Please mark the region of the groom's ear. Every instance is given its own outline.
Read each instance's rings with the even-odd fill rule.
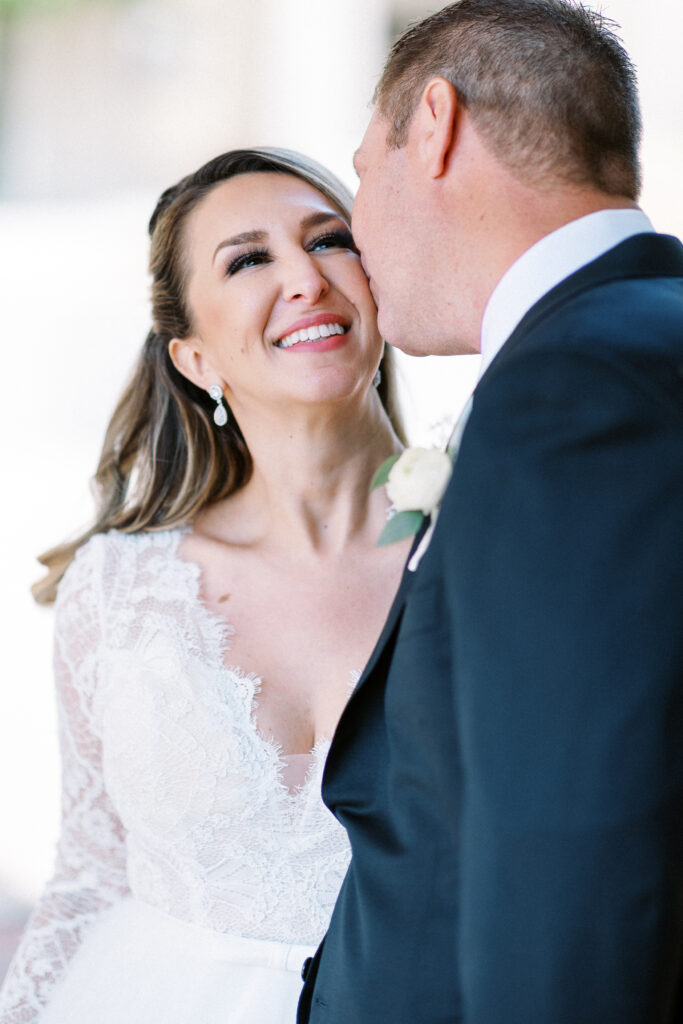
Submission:
[[[424,88],[411,128],[416,133],[413,137],[417,143],[420,162],[431,178],[441,177],[447,169],[450,154],[456,140],[458,104],[457,94],[452,84],[445,78],[437,77],[430,80]]]

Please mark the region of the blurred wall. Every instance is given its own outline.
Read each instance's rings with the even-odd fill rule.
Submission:
[[[300,149],[327,164],[353,186],[350,158],[369,116],[368,103],[392,34],[439,5],[398,0],[93,0],[61,4],[54,0],[3,25],[0,229],[4,385],[0,413],[5,496],[0,544],[0,617],[4,666],[0,688],[0,891],[33,900],[50,868],[58,814],[58,775],[50,661],[51,614],[32,605],[27,588],[38,572],[34,555],[87,521],[90,509],[88,485],[111,407],[147,329],[146,222],[159,191],[215,153],[234,146],[265,143]],[[622,23],[624,39],[640,71],[644,116],[645,205],[658,229],[683,234],[683,204],[679,187],[683,141],[683,76],[678,49],[682,24],[678,0],[659,0],[656,8],[636,0],[610,0],[603,8]],[[456,412],[475,382],[477,357],[403,361],[404,393],[413,439],[437,437],[442,416]]]
[[[262,143],[300,148],[350,173],[350,156],[363,126],[365,111],[390,33],[392,10],[390,0],[257,0],[251,3],[220,0],[94,0],[69,4],[66,9],[30,10],[12,23],[2,160],[4,196],[20,199],[80,199],[148,188],[155,191],[214,154],[235,146]]]

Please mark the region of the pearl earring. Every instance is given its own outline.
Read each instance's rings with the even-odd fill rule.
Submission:
[[[373,378],[372,384],[376,388],[378,388],[381,382],[382,378],[381,370],[378,368]]]
[[[213,418],[216,425],[220,427],[224,426],[228,420],[228,414],[225,406],[223,402],[223,395],[222,390],[219,385],[215,384],[208,389],[209,396],[216,402],[216,407],[213,413]]]

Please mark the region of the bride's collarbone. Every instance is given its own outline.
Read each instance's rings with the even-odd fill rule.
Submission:
[[[272,583],[283,577],[291,578],[292,572],[317,580],[322,586],[330,579],[353,581],[358,585],[370,578],[400,574],[409,548],[401,542],[389,547],[378,547],[375,542],[383,527],[383,522],[373,526],[369,534],[357,538],[340,549],[327,545],[323,536],[320,545],[297,545],[291,536],[286,535],[275,540],[268,535],[256,534],[252,536],[243,528],[241,532],[225,531],[225,536],[200,524],[200,529],[195,525],[183,538],[180,549],[180,556],[197,563],[206,578],[256,576]]]

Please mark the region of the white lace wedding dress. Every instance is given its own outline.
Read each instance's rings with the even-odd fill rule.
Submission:
[[[57,603],[55,659],[63,766],[63,822],[55,873],[37,906],[9,972],[0,1002],[1,1024],[294,1024],[302,962],[323,936],[350,856],[345,833],[321,802],[320,782],[329,740],[318,745],[307,760],[283,758],[277,747],[260,736],[254,720],[260,681],[228,665],[231,628],[201,605],[199,568],[177,554],[183,530],[159,533],[95,535],[79,552],[61,584]]]

